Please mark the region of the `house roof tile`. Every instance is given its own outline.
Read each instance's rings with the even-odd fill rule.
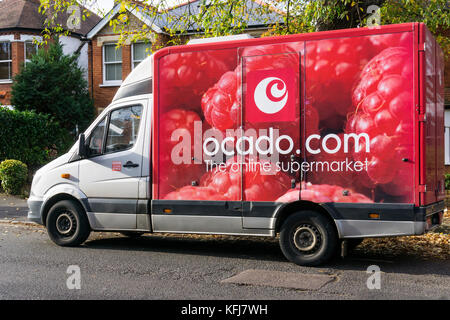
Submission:
[[[0,30],[5,29],[20,29],[43,30],[44,26],[45,17],[39,13],[40,0],[2,0],[0,3]],[[101,18],[92,13],[85,21],[82,21],[80,29],[72,32],[81,35],[86,35],[97,23]],[[61,15],[58,22],[63,25],[68,19],[69,14],[66,13]]]

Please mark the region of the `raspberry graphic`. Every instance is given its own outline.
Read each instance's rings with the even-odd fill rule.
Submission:
[[[373,201],[361,194],[349,189],[346,189],[340,186],[325,184],[318,185],[302,182],[300,191],[300,186],[298,183],[295,189],[291,189],[282,196],[277,199],[276,202],[290,202],[298,200],[300,195],[300,199],[311,201],[316,203],[331,202],[365,203],[372,203]]]
[[[413,159],[412,130],[412,114],[413,110],[412,97],[412,58],[407,49],[402,47],[395,47],[386,49],[376,56],[366,65],[361,74],[352,96],[355,113],[349,117],[346,127],[347,133],[367,133],[370,138],[370,153],[366,153],[366,147],[364,139],[360,140],[360,151],[353,154],[354,159],[368,158],[369,162],[367,173],[368,177],[374,185],[380,185],[382,190],[390,196],[402,196],[402,201],[411,201],[412,169],[412,162],[403,159]]]
[[[189,186],[185,186],[176,191],[171,192],[163,199],[170,200],[207,200],[212,201],[217,200],[221,200],[220,195],[216,191],[212,189],[207,187]]]
[[[372,35],[368,38],[371,48],[370,50],[376,55],[378,53],[390,47],[408,47],[411,43],[412,37],[411,33],[395,34],[397,33],[389,33],[391,34],[386,34]]]
[[[160,116],[160,141],[159,145],[160,149],[160,157],[159,161],[160,165],[160,198],[163,198],[167,193],[175,190],[182,186],[189,185],[194,181],[198,181],[204,172],[204,165],[200,164],[195,164],[192,158],[194,155],[194,123],[202,121],[196,112],[179,109],[174,109]],[[184,139],[190,139],[190,155],[184,154],[185,149],[175,147]],[[176,162],[181,162],[180,158],[184,160],[181,164]]]
[[[236,65],[236,55],[229,50],[213,51],[189,52],[169,55],[161,59],[160,69],[164,72],[160,72],[162,85],[160,91],[160,101],[165,111],[175,107],[193,110],[197,111],[201,111],[201,96],[227,71],[233,69]]]
[[[244,200],[249,201],[273,201],[290,188],[290,177],[279,171],[275,172],[275,166],[266,161],[261,160],[253,163],[253,167],[249,165],[248,159],[242,164],[236,156],[227,160],[225,170],[215,169],[214,171],[206,173],[201,180],[201,186],[208,187],[214,190],[221,195],[223,200],[241,200],[241,168],[243,171],[244,177],[243,181],[244,189]]]
[[[352,85],[357,78],[359,73],[368,61],[367,52],[368,40],[365,38],[348,38],[344,39],[334,39],[309,42],[306,48],[306,99],[310,101],[318,111],[320,118],[320,126],[329,130],[336,131],[341,131],[345,122],[345,117],[352,107],[351,102],[351,95]]]
[[[208,90],[202,97],[201,103],[204,115],[206,120],[211,126],[223,131],[232,127],[239,122],[241,109],[240,80],[235,71],[230,71],[222,75],[222,76],[216,85]]]
[[[206,121],[213,127],[223,131],[234,127],[240,123],[241,111],[241,66],[238,66],[234,71],[230,71],[222,75],[217,83],[204,94],[201,103]],[[283,68],[290,68],[297,71],[299,67],[298,55],[291,53],[295,50],[286,45],[278,45],[276,46],[268,46],[243,49],[241,56],[245,57],[243,69],[246,73],[256,70],[265,70]]]
[[[327,162],[330,167],[328,168],[325,167],[324,171],[320,171],[311,173],[311,177],[309,181],[314,184],[327,184],[344,186],[348,186],[352,185],[352,178],[353,173],[345,171],[345,167],[340,170],[342,168],[333,168],[333,163],[338,164],[346,161],[347,157],[350,162],[353,157],[351,151],[353,146],[349,146],[349,152],[345,153],[343,146],[335,153],[327,153],[323,149],[321,153],[311,156],[310,159],[319,162]],[[334,150],[337,146],[337,141],[332,139],[327,142],[327,146],[330,150]],[[340,141],[344,141],[344,134],[338,134]]]

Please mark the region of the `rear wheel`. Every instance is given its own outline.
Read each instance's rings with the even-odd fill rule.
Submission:
[[[77,246],[84,242],[89,236],[91,230],[88,220],[84,211],[80,204],[71,200],[65,200],[55,203],[50,209],[46,221],[47,231],[51,240],[61,246]]]
[[[308,210],[295,213],[289,216],[284,222],[281,228],[280,235],[280,246],[283,253],[288,260],[299,265],[308,266],[314,266],[322,264],[331,259],[336,251],[338,240],[334,226],[330,220],[317,212]]]

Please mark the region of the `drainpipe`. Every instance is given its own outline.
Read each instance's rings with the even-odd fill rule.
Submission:
[[[90,93],[92,100],[93,98],[93,91],[94,87],[93,82],[93,59],[92,44],[92,40],[87,38],[83,36],[84,37],[81,37],[82,44],[77,50],[77,51],[81,50],[82,46],[86,43],[88,44],[88,60],[89,58],[88,67],[88,76],[90,80]],[[89,67],[90,65],[90,69]]]

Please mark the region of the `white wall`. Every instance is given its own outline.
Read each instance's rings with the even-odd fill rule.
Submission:
[[[78,60],[78,64],[84,71],[84,76],[87,82],[88,78],[88,43],[83,43],[79,39],[75,37],[65,36],[61,36],[60,41],[63,45],[63,50],[64,54],[71,54],[75,52],[79,47],[79,46],[83,44],[83,46],[80,52],[80,56]],[[20,41],[31,41],[35,39],[42,41],[42,36],[25,35],[21,35]]]
[[[71,54],[75,52],[79,47],[81,45],[83,45],[82,50],[81,48],[80,55],[78,60],[78,64],[84,71],[84,76],[87,81],[88,79],[88,44],[81,41],[77,38],[68,36],[61,36],[60,41],[63,45],[63,50],[64,54]]]

